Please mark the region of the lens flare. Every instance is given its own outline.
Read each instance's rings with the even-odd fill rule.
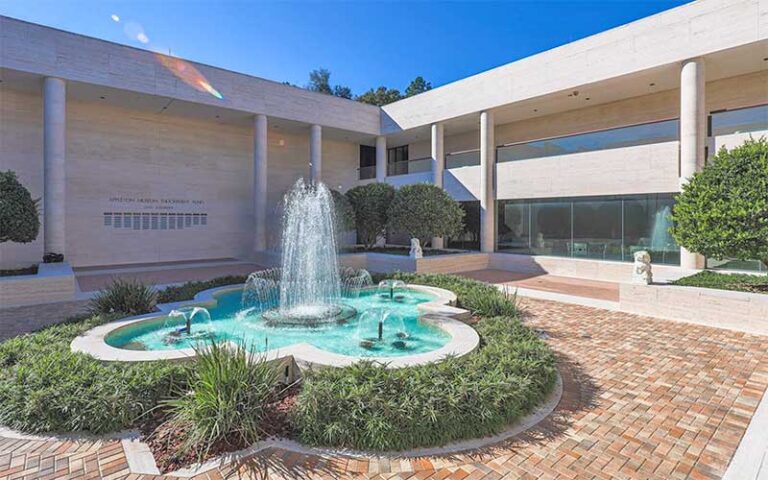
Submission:
[[[163,50],[156,45],[150,44],[150,40],[143,27],[139,23],[132,21],[128,21],[123,24],[123,32],[130,38],[148,46],[149,50],[153,51],[156,59],[162,66],[168,70],[176,77],[194,89],[211,95],[218,99],[223,100],[224,96],[216,89],[210,83],[200,71],[191,64],[179,58],[158,53]],[[112,14],[111,18],[115,23],[120,23],[120,17],[116,14]]]
[[[195,89],[202,92],[208,93],[219,99],[224,99],[223,95],[211,85],[209,81],[191,64],[179,58],[158,54],[154,54],[159,63],[169,70],[172,74],[185,83]]]

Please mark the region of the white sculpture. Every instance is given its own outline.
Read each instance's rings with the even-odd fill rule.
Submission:
[[[411,246],[409,254],[410,258],[419,259],[423,258],[423,252],[420,243],[419,239],[415,238],[411,238]]]
[[[647,285],[652,283],[652,270],[650,254],[647,251],[643,250],[634,253],[633,275],[632,278],[633,283],[645,284]]]

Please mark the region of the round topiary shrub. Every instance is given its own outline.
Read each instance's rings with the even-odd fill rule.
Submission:
[[[715,258],[733,257],[742,260],[759,259],[768,267],[768,140],[762,138],[758,140],[750,139],[740,146],[730,150],[723,148],[701,172],[697,172],[683,188],[682,193],[677,196],[673,214],[674,227],[671,232],[677,243],[691,251]]]
[[[395,188],[385,183],[371,183],[350,189],[346,194],[355,213],[355,225],[359,242],[363,244],[366,249],[371,249],[376,243],[378,238],[385,234],[388,221],[388,210],[395,196]]]
[[[334,202],[336,221],[337,225],[336,226],[338,232],[349,232],[355,228],[355,212],[350,202],[346,196],[337,190],[330,190]]]
[[[40,224],[37,205],[38,201],[32,199],[30,192],[18,180],[15,173],[10,171],[0,172],[0,243],[8,242],[27,243],[34,241],[38,236]]]
[[[423,246],[434,237],[438,237],[459,235],[463,229],[464,212],[459,203],[455,200],[443,189],[432,184],[420,183],[401,187],[397,192],[388,211],[389,223],[389,228],[394,231],[408,234],[410,238],[418,238]]]

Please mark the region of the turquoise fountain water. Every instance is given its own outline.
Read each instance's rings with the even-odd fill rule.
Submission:
[[[202,340],[243,341],[255,351],[277,350],[294,344],[307,343],[328,351],[345,355],[387,357],[427,352],[440,348],[451,339],[443,330],[419,321],[418,304],[434,300],[436,296],[411,289],[399,281],[383,282],[377,289],[371,285],[371,277],[366,270],[338,267],[333,198],[324,184],[306,184],[300,179],[285,197],[281,268],[259,271],[250,275],[242,290],[233,290],[218,296],[216,306],[205,311],[211,319],[198,327],[190,318],[208,319],[199,309],[186,311],[188,315],[172,313],[163,323],[153,322],[140,323],[115,331],[106,338],[107,343],[117,348],[147,350],[163,350],[193,347]]]

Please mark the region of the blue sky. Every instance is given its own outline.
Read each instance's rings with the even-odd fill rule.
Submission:
[[[129,0],[0,0],[0,14],[137,47],[150,47],[196,61],[279,81],[287,81],[304,87],[309,70],[323,66],[332,72],[331,82],[350,86],[356,95],[379,84],[402,89],[418,74],[438,86],[682,4],[687,1],[613,1],[401,2],[268,2],[215,0]],[[137,38],[142,32],[149,44],[142,44]],[[110,18],[113,14],[119,17],[119,23]]]

